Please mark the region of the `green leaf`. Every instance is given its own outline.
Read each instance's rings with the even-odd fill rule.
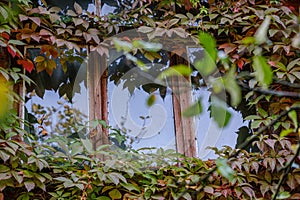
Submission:
[[[294,131],[293,129],[289,129],[285,130],[282,130],[280,134],[280,138],[282,138],[290,134],[291,133],[295,132]]]
[[[0,173],[2,173],[10,171],[10,168],[4,165],[0,165]]]
[[[58,178],[54,178],[54,180],[63,181],[61,182],[70,181],[70,179],[63,177],[56,177]]]
[[[244,120],[252,120],[261,119],[261,117],[257,115],[250,115],[246,117],[245,116]]]
[[[0,151],[0,157],[5,163],[10,157],[10,155],[4,152],[5,151]]]
[[[222,158],[218,158],[216,161],[217,170],[222,176],[226,178],[230,181],[233,181],[234,177],[234,172],[232,168],[227,164],[227,159]]]
[[[9,40],[8,43],[9,44],[21,45],[25,45],[25,43],[19,40]]]
[[[127,183],[127,182],[126,178],[122,175],[118,173],[114,172],[107,174],[107,177],[116,185],[118,185],[120,180],[121,180],[126,183]]]
[[[196,102],[196,103],[189,107],[185,110],[183,112],[183,116],[188,117],[196,116],[197,115],[201,114],[202,110],[201,99]]]
[[[186,192],[185,195],[184,193],[182,197],[187,200],[192,200],[192,198],[190,194]]]
[[[84,190],[84,185],[82,184],[75,184],[75,186],[81,190]]]
[[[158,78],[159,79],[161,80],[168,77],[173,76],[190,76],[192,72],[192,69],[186,65],[181,64],[179,65],[173,66],[169,68],[168,68],[161,73]]]
[[[195,62],[195,66],[197,70],[201,73],[202,76],[207,76],[211,74],[216,68],[216,60],[217,56],[216,43],[214,39],[210,34],[203,32],[202,31],[199,35],[199,39],[200,43],[203,47],[205,51],[204,52],[204,56]]]
[[[30,200],[30,195],[28,195],[33,193],[25,193],[21,195],[16,199],[19,200]]]
[[[230,95],[231,103],[232,106],[237,106],[241,101],[241,89],[237,83],[236,81],[235,74],[235,70],[233,67],[232,70],[229,71],[224,78],[223,81],[225,89],[227,90]]]
[[[134,40],[132,43],[132,44],[134,47],[143,49],[147,51],[153,52],[157,52],[158,51],[162,48],[162,44],[158,43],[147,42],[140,40]]]
[[[138,186],[130,183],[121,183],[122,187],[126,188],[127,190],[131,191],[136,190],[134,191],[140,192],[140,190]]]
[[[277,200],[286,199],[292,196],[291,195],[288,191],[282,191],[280,192],[279,193],[276,197],[276,200],[279,199]],[[272,198],[273,200],[273,197]]]
[[[267,37],[268,29],[271,21],[271,17],[270,16],[266,16],[265,19],[255,34],[255,38],[256,44],[260,45],[261,44],[265,43],[266,42],[268,38]]]
[[[140,26],[138,29],[138,32],[145,33],[149,33],[153,31],[154,29],[151,27],[144,26]]]
[[[122,51],[129,52],[133,49],[133,45],[131,43],[124,41],[122,41],[116,38],[114,38],[113,41],[115,46],[117,50],[118,51]]]
[[[297,113],[295,110],[293,110],[289,112],[288,115],[291,120],[292,120],[296,130],[298,128],[298,124]]]
[[[211,107],[211,116],[220,128],[221,128],[227,125],[231,117],[231,114],[227,109],[226,103],[220,100],[216,97],[214,97],[212,98]]]
[[[216,68],[216,64],[214,59],[213,59],[205,50],[203,58],[199,59],[201,60],[196,60],[195,65],[196,69],[200,72],[201,75],[205,77],[211,74]]]
[[[262,115],[262,118],[267,118],[268,116],[268,112],[267,112],[262,108],[258,108],[257,111],[258,109],[258,113],[261,117]]]
[[[63,183],[63,184],[65,188],[73,187],[75,184],[70,180],[67,181]]]
[[[147,106],[150,107],[154,104],[156,100],[156,96],[152,94],[147,98]]]
[[[87,152],[91,154],[93,151],[93,146],[91,141],[89,140],[91,139],[81,139],[81,141],[83,145],[87,151]]]
[[[121,199],[122,197],[122,195],[118,189],[113,189],[113,190],[109,192],[109,196],[113,199],[111,200],[117,199]]]
[[[199,41],[200,43],[208,54],[213,61],[215,61],[217,57],[216,41],[215,40],[209,33],[201,32],[199,34]]]
[[[254,73],[257,80],[260,84],[262,86],[266,88],[267,87],[272,83],[273,74],[271,68],[267,63],[265,58],[261,56],[254,56],[253,59],[253,67],[255,71]]]

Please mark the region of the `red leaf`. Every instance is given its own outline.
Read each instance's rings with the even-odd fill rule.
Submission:
[[[19,59],[17,62],[20,66],[21,64],[23,68],[30,73],[32,73],[30,72],[34,69],[34,65],[31,60],[26,59],[24,60]]]
[[[2,33],[1,34],[1,35],[4,39],[9,40],[10,36],[8,33],[4,32]]]
[[[14,58],[16,55],[16,53],[8,44],[7,49],[10,55],[11,54]]]
[[[273,67],[278,67],[275,61],[268,61],[268,64],[272,66]]]
[[[192,7],[192,5],[190,1],[191,0],[184,0],[184,3],[185,9],[189,11]]]
[[[235,44],[229,43],[225,43],[221,45],[220,44],[219,49],[223,49],[226,54],[229,54],[237,49],[237,46]]]
[[[237,62],[237,64],[240,70],[241,69],[242,71],[244,64],[244,60],[243,59],[239,59]]]

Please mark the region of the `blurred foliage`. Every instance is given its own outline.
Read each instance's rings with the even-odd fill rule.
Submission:
[[[76,2],[73,9],[65,10],[56,7],[34,6],[28,1],[0,1],[0,37],[1,55],[5,55],[5,63],[0,69],[4,87],[1,87],[0,96],[5,101],[11,97],[7,89],[25,80],[28,84],[32,81],[22,72],[22,68],[32,75],[37,74],[51,79],[57,69],[62,75],[61,82],[48,88],[62,90],[61,95],[71,99],[72,95],[67,93],[68,89],[60,89],[71,83],[76,67],[63,58],[68,53],[77,55],[84,49],[97,52],[102,56],[108,56],[111,45],[126,52],[126,56],[121,58],[130,63],[127,67],[137,66],[140,73],[146,70],[155,70],[155,78],[160,78],[161,69],[147,69],[144,65],[155,61],[163,63],[174,55],[184,56],[187,45],[201,44],[205,50],[203,60],[197,60],[193,67],[199,71],[194,79],[195,85],[201,85],[200,80],[205,78],[212,92],[211,103],[211,114],[221,127],[226,125],[230,117],[226,110],[226,103],[241,111],[244,118],[251,121],[251,132],[240,129],[238,140],[247,142],[245,148],[254,152],[225,147],[221,150],[214,149],[220,159],[203,161],[196,158],[185,158],[170,150],[158,149],[154,154],[132,151],[124,151],[114,145],[104,145],[94,149],[90,140],[85,137],[69,137],[64,135],[92,129],[99,125],[106,125],[100,120],[92,123],[92,127],[88,124],[79,124],[75,126],[56,127],[63,133],[41,143],[34,137],[21,128],[24,121],[18,116],[16,111],[7,112],[0,120],[0,198],[4,199],[272,199],[300,199],[299,142],[299,113],[297,109],[289,110],[299,106],[300,65],[299,54],[300,43],[298,3],[294,1],[259,1],[249,0],[209,1],[209,6],[201,1],[181,1],[137,0],[132,3],[131,7],[120,12],[101,17],[83,10]],[[34,59],[28,55],[23,55],[22,50],[29,45],[39,45],[41,50]],[[131,37],[122,37],[118,40],[104,39],[111,38],[115,34],[135,28],[140,35]],[[200,101],[186,111],[188,116],[201,113]],[[175,68],[176,72],[166,71],[164,76],[171,76],[178,73],[185,75],[191,72],[180,67]],[[122,134],[117,133],[112,135],[122,148]],[[48,84],[37,84],[43,87],[40,92],[32,86],[41,97]],[[19,95],[12,94],[12,101],[21,102]],[[220,94],[225,89],[228,99],[220,99]],[[249,147],[247,141],[249,137],[253,139],[255,146]],[[168,53],[151,51],[161,49],[171,49]],[[66,124],[74,119],[65,113]],[[103,161],[99,159],[99,155],[104,155],[107,159]],[[139,85],[129,85],[132,91]],[[160,45],[159,39],[163,38],[164,44]],[[126,78],[117,75],[115,79]],[[216,76],[214,72],[220,72],[220,76]],[[143,89],[151,91],[151,86]],[[186,37],[190,43],[185,45]],[[202,65],[209,63],[208,68]]]

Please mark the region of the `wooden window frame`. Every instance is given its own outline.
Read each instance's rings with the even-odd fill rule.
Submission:
[[[180,91],[180,88],[177,83],[183,82],[187,82],[191,83],[190,77],[174,77],[172,81],[174,82],[172,90],[172,98],[174,118],[174,128],[176,140],[176,148],[177,152],[189,157],[196,157],[197,155],[196,143],[195,128],[194,118],[187,118],[182,116],[183,111],[191,105],[191,100],[192,98],[191,91],[187,90],[183,92]],[[89,60],[92,64],[88,64],[88,80],[89,96],[89,112],[90,120],[97,119],[105,120],[107,124],[109,124],[108,115],[108,93],[107,89],[108,79],[108,69],[107,58],[105,55],[101,56],[98,54],[90,54]],[[102,127],[97,127],[92,135],[93,140],[92,140],[94,148],[97,148],[97,146],[110,143],[109,140],[108,131]],[[187,61],[176,55],[171,58],[170,67],[179,64],[188,64]]]

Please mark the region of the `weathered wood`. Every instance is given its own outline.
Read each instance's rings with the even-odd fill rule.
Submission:
[[[101,56],[97,53],[94,52],[89,55],[88,70],[88,81],[89,103],[89,120],[104,120],[107,122],[108,118],[107,109],[107,66],[106,60],[107,60],[105,56]],[[108,134],[107,130],[100,125],[98,125],[95,129],[91,131],[90,137],[92,141],[94,149],[101,145],[110,143],[109,142]]]
[[[179,77],[173,77],[172,82],[173,99],[174,113],[174,119],[176,139],[177,150],[178,152],[190,157],[196,157],[196,142],[195,137],[194,118],[187,118],[182,116],[183,111],[187,109],[191,104],[191,82],[190,77],[177,76]],[[181,64],[186,64],[185,60],[176,55],[171,58],[170,67],[174,65]]]

